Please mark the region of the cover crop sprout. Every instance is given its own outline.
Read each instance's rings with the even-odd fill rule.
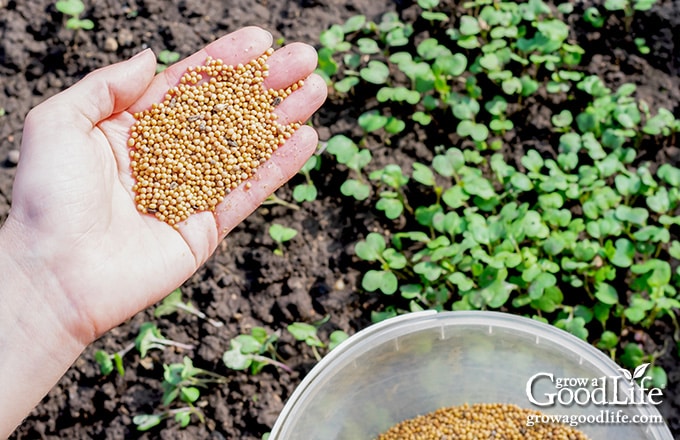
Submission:
[[[647,104],[636,99],[636,85],[624,84],[613,90],[599,76],[586,74],[580,65],[585,51],[575,41],[565,16],[576,9],[565,3],[554,10],[541,0],[525,2],[478,0],[464,2],[454,15],[442,16],[440,0],[422,0],[418,26],[402,21],[397,13],[388,13],[374,23],[359,15],[328,29],[321,37],[319,73],[325,76],[339,102],[359,105],[357,123],[364,131],[355,137],[336,132],[328,141],[326,150],[347,173],[340,192],[353,199],[367,202],[384,220],[354,246],[357,257],[365,262],[362,288],[384,294],[383,306],[373,312],[376,320],[413,310],[503,309],[549,322],[595,344],[631,369],[644,362],[654,363],[661,353],[644,353],[637,342],[621,335],[624,328],[648,329],[660,318],[675,326],[676,340],[680,340],[676,311],[680,308],[680,272],[676,268],[680,255],[680,243],[675,230],[680,221],[675,213],[680,205],[680,170],[669,163],[655,169],[641,159],[642,149],[657,148],[658,142],[672,142],[680,128],[680,121],[668,109],[651,110]],[[512,164],[499,152],[516,147],[526,116],[522,106],[528,99],[545,101],[551,113],[544,138],[556,153],[550,158],[530,142],[519,153],[518,164]],[[416,154],[414,164],[374,163],[373,156],[382,144],[410,142],[419,125],[427,125],[428,152]],[[635,11],[649,10],[656,1],[607,0],[603,8],[630,21]],[[586,10],[583,18],[596,26],[605,25],[601,7]],[[663,370],[654,364],[649,370],[656,386],[665,382]],[[404,127],[388,128],[389,115],[405,115]],[[643,39],[634,42],[643,53],[648,50]]]
[[[205,320],[213,326],[218,328],[223,326],[224,324],[220,321],[207,317],[207,315],[199,310],[188,300],[185,304],[182,300],[182,292],[180,288],[178,288],[167,296],[160,305],[158,305],[154,311],[154,317],[160,317],[174,313],[180,310],[194,315],[201,319]]]
[[[94,22],[89,19],[81,19],[80,16],[85,10],[85,6],[81,0],[60,0],[55,3],[56,10],[69,17],[66,22],[66,28],[76,30],[81,29],[86,30],[90,30],[94,28]]]

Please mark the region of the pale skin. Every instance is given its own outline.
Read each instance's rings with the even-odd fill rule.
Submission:
[[[208,55],[230,64],[245,63],[262,54],[272,43],[272,35],[262,29],[249,27],[223,37],[155,76],[155,55],[147,50],[127,61],[95,71],[74,86],[37,106],[26,116],[20,159],[14,183],[10,215],[0,229],[0,298],[0,391],[0,438],[6,438],[60,378],[89,343],[143,309],[154,304],[191,276],[208,258],[225,235],[298,171],[317,146],[317,133],[305,124],[259,169],[248,190],[242,185],[230,193],[214,212],[196,213],[176,229],[135,209],[127,141],[134,114],[161,100],[168,89],[175,85],[187,67],[202,64]],[[317,60],[314,48],[295,42],[276,51],[269,59],[270,73],[265,85],[272,88],[284,88],[303,78],[306,84],[276,107],[280,122],[306,121],[326,99],[326,84],[313,73]]]

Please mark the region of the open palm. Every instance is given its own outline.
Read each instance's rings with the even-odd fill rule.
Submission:
[[[130,60],[96,71],[71,88],[35,108],[26,119],[20,162],[14,186],[12,210],[5,226],[19,232],[35,255],[37,267],[45,268],[57,281],[61,291],[48,300],[61,301],[57,306],[68,310],[66,327],[77,337],[87,343],[143,308],[159,300],[189,277],[212,253],[221,239],[237,224],[253,211],[266,197],[298,171],[317,145],[316,132],[304,125],[257,172],[248,191],[242,185],[228,195],[215,211],[194,214],[176,230],[152,216],[139,213],[135,207],[127,141],[134,114],[162,100],[167,90],[175,85],[187,67],[202,64],[207,56],[221,59],[227,64],[245,63],[261,55],[272,43],[270,34],[258,28],[245,28],[219,39],[204,49],[155,76],[155,58],[149,50]],[[291,44],[275,52],[269,59],[270,73],[264,86],[280,89],[306,77],[305,85],[275,108],[281,123],[306,120],[324,101],[327,92],[324,82],[312,72],[316,65],[316,54],[311,47],[301,44]]]

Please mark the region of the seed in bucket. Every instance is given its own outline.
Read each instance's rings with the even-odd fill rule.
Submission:
[[[266,89],[263,84],[269,72],[266,60],[274,51],[270,49],[261,56],[244,65],[230,66],[217,59],[208,58],[203,65],[189,68],[178,85],[168,91],[163,102],[134,115],[135,119],[128,142],[130,153],[136,206],[140,212],[150,214],[174,227],[193,213],[215,209],[228,193],[253,176],[258,168],[300,127],[299,123],[279,124],[274,109],[284,99],[304,84],[300,81],[280,90]]]
[[[441,408],[433,412],[401,422],[378,436],[377,440],[418,440],[467,439],[490,440],[512,439],[541,440],[547,439],[558,440],[588,440],[587,436],[574,428],[558,423],[536,423],[531,426],[526,426],[530,417],[542,416],[540,412],[521,408],[513,404],[490,403],[478,404]]]

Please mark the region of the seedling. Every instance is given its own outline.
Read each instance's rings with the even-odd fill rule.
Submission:
[[[80,16],[85,10],[85,6],[81,0],[60,0],[55,3],[56,9],[63,14],[68,17],[65,25],[67,29],[77,30],[81,29],[86,30],[90,30],[94,28],[94,21],[87,19],[81,19]]]
[[[172,64],[178,61],[180,57],[179,53],[165,49],[166,50],[161,50],[158,54],[157,59],[158,57],[158,63],[156,68],[156,72],[159,73],[166,69]]]
[[[228,381],[226,377],[204,369],[194,367],[191,359],[185,356],[182,363],[176,363],[168,365],[164,365],[164,379],[162,385],[164,392],[162,402],[163,405],[168,406],[178,398],[183,402],[191,404],[195,403],[200,396],[200,388],[206,388],[211,384],[222,384]]]
[[[269,230],[269,234],[274,241],[277,245],[277,249],[274,250],[274,254],[279,256],[283,256],[283,244],[289,241],[297,235],[298,231],[292,228],[289,228],[279,224],[275,223],[270,226]]]
[[[303,166],[299,172],[305,177],[305,182],[296,186],[293,190],[293,198],[299,203],[306,201],[310,202],[316,200],[318,193],[317,189],[312,180],[310,174],[311,171],[319,168],[320,164],[320,156],[316,155],[312,155]]]
[[[227,378],[207,370],[195,367],[191,359],[185,356],[182,363],[164,364],[163,396],[162,401],[163,406],[169,406],[178,399],[189,406],[169,410],[156,414],[141,414],[134,417],[133,421],[139,431],[146,431],[156,426],[169,417],[174,417],[183,429],[191,422],[191,416],[196,415],[200,421],[204,422],[203,414],[194,405],[200,397],[200,388],[206,388],[212,384],[222,384],[227,382]]]
[[[267,365],[272,365],[282,369],[290,373],[292,370],[286,365],[277,359],[276,346],[276,341],[279,339],[277,334],[268,335],[265,329],[261,327],[254,327],[251,331],[251,335],[243,334],[231,340],[230,345],[230,350],[226,351],[223,356],[223,361],[227,367],[236,370],[241,370],[250,369],[251,374],[257,374]]]
[[[223,322],[207,317],[204,313],[199,310],[188,300],[185,304],[182,300],[182,292],[180,288],[177,289],[168,295],[154,311],[154,316],[159,317],[182,311],[196,316],[201,319],[205,320],[213,326],[218,328],[223,326]]]
[[[156,324],[149,322],[141,324],[138,336],[136,337],[135,346],[142,357],[145,357],[148,351],[154,349],[162,350],[169,346],[173,346],[185,350],[193,350],[195,346],[171,340],[164,337],[156,325]]]
[[[191,416],[195,415],[202,424],[205,420],[203,413],[197,408],[193,406],[184,407],[172,409],[156,414],[139,414],[133,417],[133,422],[137,427],[137,431],[147,431],[159,425],[164,420],[172,417],[179,423],[181,428],[187,427],[191,422]]]
[[[287,329],[293,336],[296,340],[301,341],[308,345],[312,350],[317,361],[321,361],[321,356],[318,350],[318,347],[325,347],[325,345],[319,338],[317,334],[317,327],[310,324],[299,322],[298,322],[288,325]]]
[[[296,205],[285,200],[279,197],[273,192],[263,203],[263,205],[280,205],[293,210],[300,210],[300,206]]]
[[[110,354],[103,350],[98,350],[95,354],[95,361],[99,364],[100,372],[104,375],[108,375],[115,369],[122,378],[125,372],[122,359],[128,352],[135,348],[135,343],[130,343],[124,348],[116,353]]]

